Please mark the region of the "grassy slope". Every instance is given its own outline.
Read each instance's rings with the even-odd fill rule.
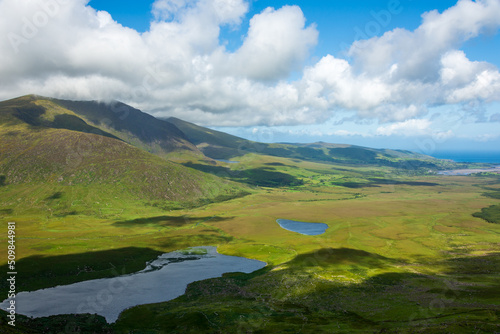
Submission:
[[[243,163],[226,165],[235,172],[269,167],[303,181],[303,185],[281,188],[263,188],[246,197],[193,209],[164,213],[158,208],[145,209],[84,221],[80,216],[56,217],[34,215],[17,218],[20,234],[26,236],[19,243],[21,264],[33,279],[22,279],[24,290],[52,285],[55,278],[69,280],[83,263],[93,270],[79,274],[88,279],[111,272],[114,268],[97,258],[112,261],[115,268],[136,268],[133,261],[113,261],[112,249],[128,249],[130,260],[140,254],[150,254],[197,245],[219,245],[219,252],[263,260],[270,264],[266,269],[251,275],[232,274],[222,278],[192,284],[185,295],[171,302],[139,306],[124,312],[114,328],[116,332],[158,333],[311,332],[370,332],[384,330],[388,332],[457,333],[498,331],[499,288],[496,277],[499,273],[498,225],[487,223],[471,216],[480,209],[497,203],[498,199],[482,195],[498,187],[498,180],[492,176],[477,177],[413,176],[405,171],[390,167],[349,167],[251,154],[237,158]],[[327,223],[330,227],[323,236],[303,236],[283,230],[274,222],[278,218]],[[41,255],[45,269],[57,262],[58,272],[36,267]],[[355,188],[343,185],[346,180],[360,184]],[[110,207],[118,205],[110,201]]]
[[[168,213],[174,209],[198,206],[245,195],[245,188],[213,176],[170,162],[132,146],[90,125],[67,109],[54,107],[50,102],[33,101],[31,97],[27,97],[13,105],[3,104],[0,109],[0,221],[4,225],[8,221],[16,221],[17,243],[18,292],[103,277],[110,277],[143,269],[145,262],[155,257],[166,249],[175,249],[205,241],[213,243],[229,239],[223,233],[203,225],[203,220],[196,219],[192,224],[187,218],[174,217],[169,221]],[[150,222],[166,221],[163,227],[159,228]],[[3,296],[7,292],[4,281],[0,286]],[[133,228],[135,222],[141,226],[140,232]],[[70,115],[69,122],[57,121]],[[8,269],[2,265],[4,272]]]
[[[86,132],[104,134],[108,136],[121,139],[139,148],[160,156],[166,156],[170,158],[185,157],[189,160],[204,159],[203,155],[186,137],[182,131],[172,124],[155,118],[132,107],[117,101],[107,103],[94,101],[74,101],[55,99],[32,95],[29,95],[0,103],[0,109],[16,109],[16,112],[33,117],[35,108],[38,107],[39,112],[45,110],[42,118],[53,118],[55,113],[63,114],[66,119],[70,114],[73,119],[77,117],[79,122],[91,130]],[[83,129],[72,127],[69,129],[81,131]],[[61,127],[44,123],[53,127]]]
[[[233,157],[242,155],[248,152],[261,151],[267,146],[266,144],[258,143],[241,138],[222,132],[206,128],[173,117],[166,119],[166,120],[180,129],[187,137],[195,145],[208,157],[215,159],[230,159]]]
[[[73,111],[92,125],[111,133],[135,146],[157,155],[173,158],[204,159],[203,155],[186,137],[177,127],[168,122],[163,121],[130,106],[116,101],[108,103],[93,101],[73,101],[52,99],[50,100],[64,107]]]
[[[53,147],[50,138],[75,131],[40,128],[30,133],[29,143],[23,140],[29,125],[0,113],[9,131],[2,130],[2,151],[15,163],[0,183],[0,222],[16,221],[18,254],[19,290],[24,291],[89,279],[136,271],[159,253],[196,245],[217,245],[221,253],[265,260],[270,266],[252,275],[229,274],[222,278],[191,284],[186,295],[171,302],[139,306],[124,312],[113,330],[119,333],[179,333],[374,332],[493,332],[498,331],[499,288],[497,278],[500,273],[498,237],[500,226],[472,216],[474,212],[498,203],[498,197],[482,195],[499,191],[500,183],[495,176],[415,176],[411,169],[399,169],[394,166],[349,166],[345,164],[323,163],[252,154],[236,157],[240,164],[219,164],[213,173],[246,183],[273,186],[254,189],[251,195],[220,203],[200,202],[206,206],[172,211],[149,198],[150,190],[139,190],[145,185],[142,172],[134,174],[137,168],[167,168],[174,166],[191,181],[199,174],[207,182],[211,177],[162,160],[149,154],[129,151],[130,145],[108,137],[78,132],[80,148],[66,149],[64,145]],[[315,237],[299,235],[282,229],[274,221],[278,218],[327,223],[330,227],[324,235]],[[41,320],[59,331],[58,323],[70,321],[87,322],[85,318],[65,316],[53,319],[25,320],[23,332],[36,331]],[[58,167],[51,170],[44,163],[51,152],[58,152]],[[144,155],[144,160],[136,163],[116,152]],[[87,324],[110,332],[97,318]],[[82,154],[91,147],[93,151],[103,150],[103,156]],[[179,198],[190,192],[179,182]],[[301,182],[281,185],[272,182],[285,179]],[[23,161],[34,154],[40,157],[28,165]],[[154,178],[147,187],[155,187],[162,181]],[[83,159],[68,158],[76,151]],[[65,143],[72,144],[73,138],[61,137]],[[72,169],[83,170],[82,174],[66,172]],[[22,174],[25,167],[31,172]],[[24,177],[32,178],[23,184]]]
[[[269,144],[254,142],[221,132],[202,127],[176,118],[170,118],[166,120],[175,125],[184,132],[191,142],[198,146],[201,151],[207,156],[216,159],[229,159],[249,153],[254,153],[279,157],[285,157],[311,161],[357,165],[377,165],[402,168],[418,173],[424,173],[430,170],[453,168],[457,165],[451,162],[435,159],[429,156],[401,150],[375,149],[350,145],[322,143],[306,144]]]
[[[0,171],[5,189],[20,184],[45,184],[56,194],[58,188],[71,186],[80,187],[102,187],[112,185],[117,195],[123,194],[135,200],[154,200],[174,202],[191,202],[201,198],[212,198],[225,195],[225,187],[230,193],[232,186],[213,177],[164,160],[132,146],[105,133],[95,134],[80,130],[81,127],[90,128],[84,121],[65,111],[51,109],[46,106],[47,110],[61,112],[57,114],[43,113],[44,108],[39,106],[39,100],[22,107],[0,106],[0,133],[2,144],[0,151]],[[45,122],[48,117],[56,118],[60,116],[72,116],[72,122],[65,128],[53,128],[53,122]],[[19,110],[31,117],[27,123],[26,116],[18,117]],[[37,118],[28,112],[33,105]]]
[[[115,327],[120,334],[133,329],[150,333],[231,333],[235,332],[250,333],[301,332],[306,333],[341,332],[345,333],[382,331],[398,333],[406,332],[437,333],[467,333],[472,330],[481,333],[498,331],[499,286],[496,277],[500,272],[498,237],[500,228],[472,217],[473,212],[496,201],[482,195],[486,188],[499,183],[494,177],[477,178],[473,177],[411,176],[401,174],[399,170],[379,167],[349,168],[308,162],[294,163],[291,159],[254,156],[238,158],[253,167],[273,165],[279,171],[304,176],[304,185],[294,189],[269,189],[264,193],[209,207],[221,220],[207,223],[234,237],[230,243],[220,245],[219,250],[227,254],[249,257],[266,261],[271,265],[259,273],[251,275],[228,275],[224,278],[209,280],[192,284],[185,295],[171,302],[139,306],[124,312]],[[298,235],[281,229],[274,221],[279,218],[328,223],[330,227],[324,235],[315,237]],[[382,181],[372,186],[353,188],[329,183],[344,176],[356,177],[361,184],[377,178]]]

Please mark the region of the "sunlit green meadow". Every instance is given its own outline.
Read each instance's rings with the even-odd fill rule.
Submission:
[[[62,185],[56,189],[39,184],[0,187],[0,217],[5,226],[7,221],[16,221],[19,290],[26,291],[100,277],[109,277],[142,269],[147,261],[162,253],[192,246],[215,245],[220,253],[265,261],[269,266],[253,274],[227,274],[222,278],[193,283],[188,288],[186,295],[169,302],[140,306],[127,310],[110,329],[120,333],[273,333],[393,332],[458,333],[499,331],[500,286],[497,279],[500,265],[500,225],[472,216],[483,208],[498,204],[498,198],[484,195],[499,188],[499,176],[442,176],[387,167],[336,165],[249,154],[233,159],[241,163],[209,166],[214,174],[241,183],[247,195],[221,202],[206,199],[188,207],[161,205],[131,196],[119,196],[107,186]],[[318,236],[306,236],[282,229],[275,221],[280,218],[329,224],[326,233]],[[264,182],[279,182],[273,187],[258,185]],[[27,333],[34,324],[25,320]]]

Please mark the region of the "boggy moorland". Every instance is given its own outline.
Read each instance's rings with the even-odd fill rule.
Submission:
[[[376,332],[411,333],[490,333],[500,331],[499,311],[500,227],[498,218],[500,179],[496,174],[482,173],[465,176],[436,175],[439,170],[474,167],[400,152],[396,155],[364,148],[335,147],[322,143],[306,147],[281,144],[255,144],[241,141],[232,147],[228,136],[219,136],[217,143],[210,144],[209,136],[217,136],[217,132],[197,133],[203,144],[187,134],[181,136],[190,150],[168,152],[170,146],[153,146],[153,142],[106,125],[109,135],[94,134],[78,120],[54,124],[58,114],[70,114],[96,129],[100,123],[60,103],[56,109],[29,96],[23,100],[24,106],[2,105],[0,174],[4,176],[0,188],[0,217],[3,227],[10,221],[16,222],[17,291],[30,291],[99,278],[112,277],[139,271],[160,254],[195,246],[216,246],[219,253],[264,261],[267,266],[250,274],[228,273],[221,277],[190,283],[184,295],[170,301],[133,307],[123,312],[115,323],[108,324],[103,317],[92,315],[60,315],[33,319],[17,314],[16,327],[6,325],[6,313],[2,311],[1,329],[7,333],[368,333]],[[276,223],[277,218],[328,224],[325,234],[310,236],[285,230]],[[93,136],[101,136],[76,150],[79,163],[56,161],[49,144],[64,138],[67,156],[76,151],[70,146]],[[16,154],[30,157],[30,150],[40,155],[23,169],[24,160],[16,160]],[[37,117],[27,117],[29,106],[38,103]],[[4,282],[1,286],[1,296],[7,296],[8,285]],[[211,158],[229,159],[240,163],[226,163]],[[5,257],[0,270],[8,272]],[[106,155],[99,150],[104,146],[111,150]],[[31,135],[32,141],[15,139]],[[17,145],[23,145],[24,150],[17,153]],[[190,131],[201,131],[193,125]]]

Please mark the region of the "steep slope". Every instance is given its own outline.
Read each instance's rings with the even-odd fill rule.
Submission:
[[[63,189],[74,191],[85,188],[88,193],[105,191],[107,197],[139,200],[167,207],[172,207],[204,201],[212,201],[237,196],[242,192],[240,187],[216,177],[173,163],[135,147],[110,134],[88,124],[72,112],[62,108],[53,108],[49,102],[37,100],[30,96],[0,103],[0,174],[2,191],[20,189],[26,186],[32,188],[42,186],[40,195],[32,197],[32,202],[47,200],[47,192],[52,191],[53,200],[61,197],[55,189]]]
[[[216,159],[225,159],[266,148],[269,145],[251,141],[222,132],[210,129],[193,124],[174,117],[171,117],[165,120],[174,125],[182,131],[192,143],[196,145],[206,156]]]
[[[199,158],[203,158],[203,154],[196,148],[176,126],[168,122],[163,121],[130,106],[116,101],[108,103],[93,101],[72,101],[56,99],[48,99],[44,98],[66,109],[70,110],[83,119],[89,124],[113,135],[135,146],[160,156],[185,156]]]
[[[368,164],[417,169],[424,168],[438,169],[443,162],[432,157],[408,151],[398,150],[378,149],[342,144],[331,144],[322,142],[309,144],[293,144],[289,143],[273,144],[260,143],[247,140],[218,131],[206,128],[175,118],[168,118],[167,121],[175,125],[184,132],[189,140],[196,145],[207,156],[214,159],[229,159],[249,153],[255,153],[273,156],[291,158],[314,161],[349,164]]]
[[[119,138],[94,126],[90,125],[73,112],[63,108],[51,102],[47,99],[38,98],[32,95],[28,95],[20,98],[0,102],[0,123],[4,123],[12,125],[22,124],[24,123],[34,127],[64,129],[72,130],[87,133],[99,134],[108,137],[117,139]]]

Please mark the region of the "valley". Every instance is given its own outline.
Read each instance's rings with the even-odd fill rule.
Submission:
[[[122,312],[114,323],[107,323],[103,317],[91,315],[59,315],[42,318],[29,318],[19,314],[16,327],[6,326],[6,313],[2,311],[2,328],[7,333],[35,333],[43,327],[46,333],[75,332],[78,327],[82,333],[368,333],[375,332],[398,333],[488,333],[500,331],[499,315],[500,227],[498,217],[500,176],[494,173],[449,176],[437,174],[442,170],[488,167],[483,164],[456,163],[406,151],[374,149],[340,144],[269,144],[252,142],[175,119],[171,123],[143,116],[139,111],[120,104],[120,114],[96,102],[74,102],[30,96],[0,103],[0,220],[5,227],[9,221],[16,221],[17,291],[31,291],[101,278],[110,278],[143,270],[147,263],[164,253],[200,246],[215,246],[219,253],[266,262],[266,267],[249,274],[237,272],[189,284],[185,294],[170,301],[136,306]],[[281,228],[276,219],[327,224],[324,234],[304,235]],[[0,295],[7,296],[7,282],[0,284]],[[1,271],[7,272],[6,256],[0,261]],[[128,116],[121,120],[117,117],[127,110]]]

